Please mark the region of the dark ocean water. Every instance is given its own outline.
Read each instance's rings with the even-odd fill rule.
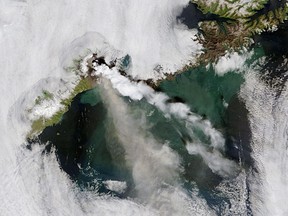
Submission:
[[[80,94],[75,97],[68,112],[64,114],[62,121],[57,125],[46,128],[38,137],[41,143],[46,144],[46,153],[51,152],[52,148],[56,150],[57,157],[61,167],[82,189],[94,190],[103,193],[110,193],[101,182],[107,180],[117,180],[131,182],[131,177],[129,172],[125,165],[123,155],[120,146],[117,153],[121,156],[111,155],[111,149],[109,149],[109,142],[117,142],[115,138],[113,141],[113,136],[109,137],[107,129],[108,122],[106,117],[107,113],[106,109],[103,104],[96,88]]]
[[[61,168],[70,176],[71,180],[75,182],[84,190],[93,190],[105,194],[109,194],[123,198],[135,196],[135,190],[131,171],[125,161],[125,152],[117,138],[117,134],[113,130],[113,125],[107,114],[107,109],[104,104],[98,88],[81,93],[74,98],[68,112],[64,114],[62,121],[58,124],[47,128],[38,136],[40,143],[46,146],[46,153],[50,153],[52,148],[56,150],[56,154]],[[225,138],[226,151],[222,154],[227,158],[241,164],[241,168],[249,170],[253,165],[253,160],[251,156],[251,133],[247,116],[248,112],[243,101],[239,98],[238,94],[244,79],[243,73],[232,71],[222,76],[217,75],[212,67],[203,66],[188,70],[177,76],[174,80],[164,81],[160,84],[158,91],[166,93],[170,98],[169,103],[181,102],[189,105],[192,112],[211,122],[214,128],[221,132]],[[211,141],[200,131],[192,136],[184,124],[173,118],[166,118],[164,114],[145,100],[134,101],[124,98],[131,110],[141,110],[145,115],[150,126],[149,131],[161,144],[169,140],[169,145],[181,158],[181,164],[184,168],[181,174],[182,186],[191,191],[196,185],[199,190],[199,194],[204,198],[211,207],[220,206],[223,200],[229,202],[227,198],[222,194],[215,192],[215,188],[223,181],[223,177],[214,173],[207,165],[199,155],[189,155],[185,147],[186,143],[196,138],[206,145]],[[287,79],[287,66],[285,62],[288,52],[288,46],[284,46],[288,41],[287,23],[284,23],[277,32],[263,34],[254,38],[256,44],[253,48],[254,56],[251,61],[246,63],[249,66],[265,55],[267,60],[260,67],[259,72],[269,85],[277,81],[280,95],[281,88]],[[126,192],[122,194],[108,190],[102,182],[106,180],[126,181],[128,185]],[[185,11],[183,11],[185,19],[190,19]],[[221,216],[221,208],[218,208],[217,213]],[[197,23],[188,23],[193,27]]]
[[[55,148],[58,159],[61,167],[70,177],[75,182],[84,190],[94,190],[106,194],[110,194],[122,198],[135,196],[135,190],[131,170],[125,165],[125,152],[114,133],[111,121],[108,117],[106,108],[99,93],[99,89],[95,88],[80,94],[75,97],[68,112],[64,115],[62,120],[59,124],[46,128],[38,137],[41,143],[46,145],[46,153],[50,152],[51,148]],[[247,112],[244,105],[237,96],[240,86],[243,81],[242,75],[235,73],[228,73],[222,77],[216,75],[212,67],[208,70],[204,67],[187,71],[180,75],[174,80],[161,83],[159,90],[169,95],[171,99],[168,103],[182,102],[187,104],[191,107],[191,111],[200,115],[204,119],[210,120],[216,129],[222,132],[226,139],[226,148],[225,157],[238,163],[240,158],[250,166],[251,164],[249,144],[250,134],[247,118]],[[148,133],[152,134],[160,144],[169,141],[169,145],[181,158],[183,170],[181,174],[182,184],[187,190],[191,190],[197,186],[200,195],[206,199],[211,207],[220,206],[226,198],[215,192],[215,188],[222,182],[223,177],[213,172],[203,160],[201,156],[188,154],[185,144],[198,138],[205,146],[210,144],[209,137],[205,136],[201,130],[196,128],[196,134],[191,134],[184,123],[172,118],[166,118],[164,114],[155,107],[143,100],[139,101],[132,101],[125,99],[131,110],[141,110],[145,115],[150,126]],[[129,184],[126,192],[122,194],[108,190],[103,182],[107,180],[125,181]],[[224,101],[229,105],[225,108]]]

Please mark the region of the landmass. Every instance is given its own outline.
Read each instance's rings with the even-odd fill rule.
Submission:
[[[198,29],[199,31],[197,39],[203,46],[202,52],[198,57],[197,61],[192,65],[188,63],[187,66],[173,74],[165,74],[165,79],[173,79],[178,74],[192,67],[196,67],[202,64],[208,64],[212,62],[217,62],[219,58],[224,56],[230,52],[237,52],[248,48],[254,43],[253,36],[268,31],[275,31],[279,25],[287,20],[288,16],[288,3],[285,1],[251,0],[252,1],[242,0],[192,0],[190,4],[195,4],[200,11],[204,14],[213,14],[216,19],[208,20],[204,20],[198,23]],[[55,92],[51,92],[45,89],[42,90],[42,95],[38,95],[33,106],[27,110],[28,115],[33,114],[31,129],[27,136],[28,139],[33,139],[47,127],[59,123],[64,113],[67,112],[72,101],[75,96],[80,93],[93,88],[97,83],[97,77],[93,76],[94,64],[105,64],[110,68],[117,67],[122,75],[127,77],[132,81],[143,81],[156,90],[161,80],[136,80],[125,71],[125,67],[129,62],[129,55],[125,56],[121,59],[115,59],[115,61],[106,63],[104,56],[97,56],[97,52],[74,61],[72,67],[67,69],[69,73],[75,73],[76,77],[71,87],[65,93],[60,91]],[[40,109],[50,109],[49,115],[41,113],[35,114]]]

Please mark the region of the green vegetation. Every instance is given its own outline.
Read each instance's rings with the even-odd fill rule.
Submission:
[[[239,22],[224,23],[220,26],[216,21],[207,21],[200,23],[199,27],[203,32],[203,37],[198,38],[199,42],[203,45],[204,49],[204,53],[200,57],[199,61],[201,62],[208,63],[212,61],[216,61],[219,57],[224,55],[228,51],[234,51],[240,50],[244,47],[250,46],[251,41],[248,32],[244,32],[239,26]]]
[[[192,0],[193,3],[197,4],[198,8],[204,13],[211,13],[219,16],[224,18],[233,19],[237,19],[250,17],[255,14],[264,7],[265,4],[267,4],[268,0],[253,0],[249,2],[244,3],[239,0]]]
[[[53,95],[53,94],[46,90],[43,90],[42,92],[42,96],[38,96],[35,100],[35,104],[38,105],[39,105],[45,100],[52,100],[54,96]]]
[[[261,15],[256,19],[250,21],[246,21],[245,24],[245,28],[246,32],[247,30],[251,32],[253,34],[260,33],[263,31],[265,31],[273,29],[273,27],[277,27],[280,24],[287,20],[288,11],[288,7],[286,4],[285,7],[283,7],[273,10],[270,11],[266,14]]]
[[[92,83],[90,79],[91,78],[85,77],[87,78],[82,78],[79,82],[75,87],[68,98],[67,98],[62,101],[61,100],[61,104],[67,107],[68,105],[69,107],[74,97],[78,94],[82,92],[92,88]]]
[[[70,66],[66,68],[65,67],[66,71],[72,72],[76,74],[80,74],[78,73],[82,70],[80,69],[81,65],[82,60],[83,62],[83,58],[82,56],[78,56],[80,57],[76,59],[73,59],[73,63],[72,66]]]
[[[225,55],[226,51],[236,51],[240,50],[244,47],[249,47],[252,43],[251,37],[256,34],[260,34],[261,32],[274,30],[283,22],[288,19],[288,6],[286,2],[282,1],[276,3],[273,6],[269,5],[265,6],[268,2],[268,0],[254,0],[244,3],[240,0],[211,0],[207,1],[201,0],[192,0],[204,14],[209,13],[217,15],[220,18],[226,18],[223,20],[215,18],[215,20],[204,21],[199,23],[199,27],[203,33],[198,37],[199,42],[204,46],[203,52],[204,51],[199,60],[201,63],[205,63],[217,60],[221,56]]]
[[[33,122],[31,127],[31,131],[29,132],[27,137],[30,138],[38,134],[44,129],[49,126],[55,125],[56,124],[60,122],[64,113],[68,111],[69,107],[70,106],[73,99],[76,95],[82,92],[92,88],[91,80],[88,78],[81,78],[81,80],[79,80],[79,82],[75,87],[68,98],[64,99],[61,103],[64,107],[58,111],[50,118],[41,117]],[[51,99],[54,97],[53,96],[50,92],[46,91],[44,92],[43,90],[44,97],[41,97],[41,99],[45,98]],[[35,102],[37,105],[36,101],[40,102],[37,97]]]

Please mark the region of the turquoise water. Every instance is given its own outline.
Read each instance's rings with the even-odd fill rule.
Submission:
[[[126,152],[118,138],[113,121],[108,114],[101,88],[97,87],[80,94],[75,97],[69,110],[63,117],[61,123],[45,129],[39,137],[42,143],[49,142],[45,151],[50,152],[51,148],[55,148],[61,167],[82,190],[89,190],[120,197],[120,198],[137,197],[137,192],[131,168],[126,161]],[[226,149],[220,151],[223,157],[238,164],[240,160],[248,161],[246,165],[249,169],[251,159],[249,146],[250,136],[249,126],[247,122],[247,112],[244,105],[239,99],[237,95],[244,80],[243,75],[244,71],[231,71],[222,76],[217,76],[212,66],[201,66],[197,68],[188,70],[176,76],[174,80],[167,80],[162,82],[159,87],[159,91],[166,93],[170,98],[166,103],[174,103],[181,102],[189,105],[193,113],[204,120],[209,120],[214,128],[221,132],[226,140]],[[172,116],[168,117],[156,107],[148,103],[145,99],[134,101],[124,97],[123,100],[128,107],[130,116],[136,121],[145,120],[144,129],[147,137],[152,136],[161,145],[167,144],[180,158],[181,169],[178,180],[181,186],[188,191],[199,190],[199,196],[205,199],[210,207],[220,214],[224,202],[229,204],[229,199],[223,194],[216,191],[217,186],[226,178],[212,171],[200,154],[190,154],[187,150],[187,143],[199,143],[206,148],[209,153],[214,151],[211,145],[211,139],[200,127],[188,125],[186,121]],[[119,193],[108,189],[105,185],[105,180],[125,181],[128,186],[124,193]],[[262,49],[255,49],[255,53],[251,59],[247,61],[246,66],[251,65],[264,53]]]
[[[62,167],[83,189],[96,190],[105,193],[109,193],[121,197],[134,196],[133,182],[131,170],[125,165],[125,152],[117,139],[111,120],[107,116],[98,87],[78,95],[74,100],[70,109],[65,115],[60,125],[48,128],[39,136],[44,141],[49,140],[56,146]],[[130,101],[127,97],[125,100],[129,106],[134,119],[140,119],[144,116],[148,124],[147,133],[151,133],[158,143],[166,143],[181,156],[181,166],[185,169],[180,173],[182,184],[188,189],[193,189],[195,184],[209,197],[207,192],[214,188],[223,179],[212,172],[199,155],[189,155],[186,149],[186,142],[199,139],[203,144],[208,146],[210,141],[200,128],[193,128],[195,133],[191,135],[184,122],[173,117],[168,118],[160,111],[156,107],[151,105],[144,99],[140,101]],[[223,77],[216,76],[212,70],[206,71],[202,70],[195,71],[189,71],[177,77],[174,82],[172,81],[162,83],[161,87],[168,95],[181,97],[192,107],[192,111],[201,115],[206,115],[208,119],[213,119],[213,123],[225,127],[221,120],[224,118],[226,109],[223,105],[221,94],[228,103],[230,99],[238,90],[240,85],[243,80],[239,74],[228,74]],[[130,182],[128,190],[125,194],[119,194],[107,190],[101,182],[109,179]],[[237,83],[238,88],[227,86],[232,82]],[[233,92],[227,92],[227,89],[233,89]],[[61,134],[55,136],[56,131]],[[174,88],[176,94],[172,94]],[[66,138],[71,136],[71,140]]]
[[[227,103],[228,105],[232,97],[235,96],[244,80],[241,74],[233,73],[228,73],[223,76],[216,75],[212,67],[206,68],[205,66],[201,66],[194,69],[189,70],[179,75],[172,81],[163,81],[160,85],[160,89],[166,93],[171,97],[178,97],[183,99],[191,108],[192,112],[196,113],[200,115],[204,118],[208,118],[216,127],[223,127],[226,121],[225,118],[225,113],[226,107],[222,104]]]
[[[114,133],[111,121],[106,114],[98,88],[95,88],[79,95],[73,102],[71,109],[65,114],[64,119],[59,126],[47,128],[40,136],[40,139],[47,138],[56,145],[59,150],[60,158],[66,158],[66,155],[71,155],[71,161],[64,160],[63,163],[74,163],[73,176],[82,186],[89,185],[84,182],[88,182],[91,187],[95,181],[95,177],[101,180],[113,179],[118,180],[131,180],[125,164],[124,152]],[[170,97],[181,97],[186,103],[190,105],[193,112],[201,115],[211,120],[213,124],[223,128],[226,109],[223,104],[223,100],[228,102],[237,92],[243,80],[240,74],[229,73],[222,77],[218,77],[211,68],[206,72],[203,67],[199,69],[188,71],[176,77],[175,81],[164,81],[160,86],[163,92],[167,93]],[[169,146],[176,151],[181,156],[184,169],[182,175],[184,183],[187,180],[195,182],[201,187],[205,188],[215,186],[220,182],[221,178],[213,173],[198,155],[189,155],[185,147],[185,143],[194,139],[199,139],[205,145],[209,145],[209,138],[198,128],[194,128],[195,133],[191,135],[184,122],[174,118],[166,118],[161,111],[148,103],[144,99],[140,101],[130,101],[127,97],[126,102],[132,111],[135,119],[145,116],[149,125],[147,132],[152,134],[159,143],[169,142]],[[78,141],[73,143],[72,139],[64,140],[68,148],[63,149],[63,140],[59,143],[58,137],[76,136]],[[66,133],[62,132],[57,136],[55,140],[50,140],[54,131],[62,131],[65,127]],[[78,163],[71,162],[73,157],[76,157]],[[81,169],[76,169],[81,164]],[[118,146],[117,150],[113,149]],[[193,173],[189,172],[193,169]]]

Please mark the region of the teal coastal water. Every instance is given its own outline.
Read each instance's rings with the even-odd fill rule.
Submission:
[[[126,153],[119,140],[111,118],[107,114],[107,108],[100,87],[79,94],[75,97],[69,110],[63,117],[62,121],[56,125],[45,129],[39,136],[41,142],[46,145],[46,152],[55,149],[61,167],[82,190],[90,190],[123,198],[137,196],[131,168],[126,161]],[[201,66],[194,69],[190,69],[176,76],[174,80],[165,80],[160,84],[159,89],[171,98],[166,103],[186,103],[194,114],[210,121],[213,127],[222,133],[226,140],[226,150],[221,152],[225,158],[236,163],[248,161],[246,165],[248,168],[251,164],[249,141],[249,126],[247,120],[247,111],[244,104],[240,101],[237,95],[244,80],[243,75],[244,71],[231,71],[221,76],[217,75],[212,66]],[[211,146],[211,137],[207,136],[203,129],[196,126],[188,127],[184,120],[180,120],[172,116],[170,117],[143,99],[139,101],[133,101],[128,98],[123,98],[129,109],[129,115],[136,121],[144,121],[143,127],[145,131],[144,136],[153,136],[157,142],[163,145],[166,144],[181,157],[181,168],[179,183],[188,191],[199,190],[199,196],[204,198],[211,207],[221,214],[221,208],[229,203],[229,199],[222,193],[216,191],[216,187],[226,178],[212,171],[200,154],[190,154],[187,150],[187,143],[196,141],[212,152]],[[108,180],[127,182],[127,187],[124,193],[110,190],[104,182]],[[263,50],[256,48],[253,55],[246,63],[247,68],[252,65],[263,55]]]

